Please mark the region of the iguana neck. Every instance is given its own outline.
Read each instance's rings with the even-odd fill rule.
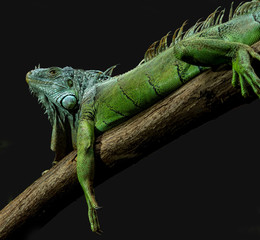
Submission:
[[[55,160],[59,160],[72,150],[76,149],[77,143],[77,135],[78,123],[80,111],[80,107],[84,98],[86,90],[88,90],[88,94],[92,95],[90,89],[96,84],[103,81],[111,77],[103,73],[103,72],[95,70],[90,70],[86,71],[76,69],[78,70],[73,70],[73,79],[77,100],[78,98],[78,107],[70,112],[59,107],[54,104],[49,102],[46,107],[46,111],[49,117],[52,126],[51,149],[56,152]]]

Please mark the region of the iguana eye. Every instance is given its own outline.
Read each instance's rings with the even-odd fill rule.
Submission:
[[[77,100],[75,96],[73,95],[69,95],[65,96],[61,101],[61,104],[64,108],[68,110],[72,110],[75,106],[77,104]]]
[[[52,69],[48,72],[52,75],[55,75],[56,74],[56,70]]]
[[[71,87],[73,86],[73,82],[70,78],[67,82],[68,86]]]

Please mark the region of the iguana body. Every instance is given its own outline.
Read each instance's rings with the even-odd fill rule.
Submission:
[[[77,172],[79,181],[83,189],[89,209],[89,218],[92,231],[101,232],[96,211],[98,206],[95,200],[93,186],[94,168],[95,164],[93,146],[96,135],[106,131],[145,109],[175,90],[194,77],[209,67],[222,64],[232,64],[233,74],[232,84],[236,86],[240,83],[242,95],[248,96],[248,85],[260,98],[260,81],[250,64],[251,58],[257,58],[260,62],[260,57],[248,46],[260,40],[260,0],[241,4],[234,12],[230,11],[229,19],[226,23],[222,23],[223,11],[217,14],[217,10],[208,17],[206,21],[196,24],[186,32],[184,36],[182,34],[183,26],[174,34],[172,44],[168,47],[167,41],[168,34],[157,43],[152,44],[146,53],[144,59],[136,68],[122,75],[111,77],[113,67],[104,72],[91,70],[92,71],[75,70],[69,67],[61,68],[54,67],[44,69],[39,67],[28,73],[26,79],[32,91],[44,105],[53,127],[51,147],[56,153],[56,160],[60,159],[73,148],[77,148]]]

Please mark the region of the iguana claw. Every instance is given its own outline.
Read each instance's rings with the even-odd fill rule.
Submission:
[[[87,201],[88,205],[88,215],[91,228],[92,231],[100,235],[104,232],[101,230],[99,222],[97,213],[96,209],[92,207],[89,201]]]

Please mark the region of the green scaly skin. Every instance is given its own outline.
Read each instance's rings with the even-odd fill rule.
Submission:
[[[168,35],[161,39],[159,43],[152,45],[147,51],[144,59],[137,67],[122,75],[111,77],[113,67],[104,72],[93,70],[86,71],[73,69],[69,67],[61,68],[56,67],[48,68],[37,68],[26,75],[26,79],[32,92],[36,95],[45,108],[53,128],[52,132],[51,149],[56,152],[56,160],[60,160],[64,156],[72,149],[77,149],[77,170],[78,178],[84,192],[88,206],[89,219],[92,231],[101,233],[96,211],[98,205],[95,199],[93,184],[95,162],[93,147],[96,135],[106,131],[145,109],[175,90],[194,77],[210,67],[222,64],[231,64],[233,71],[232,85],[240,85],[242,95],[247,97],[251,87],[256,95],[260,98],[260,80],[249,63],[254,58],[260,61],[260,56],[249,46],[260,40],[260,0],[243,3],[234,13],[230,12],[230,17],[226,23],[222,23],[223,13],[217,14],[216,10],[206,21],[196,24],[182,36],[182,26],[173,39],[172,44],[168,47],[166,42]]]

